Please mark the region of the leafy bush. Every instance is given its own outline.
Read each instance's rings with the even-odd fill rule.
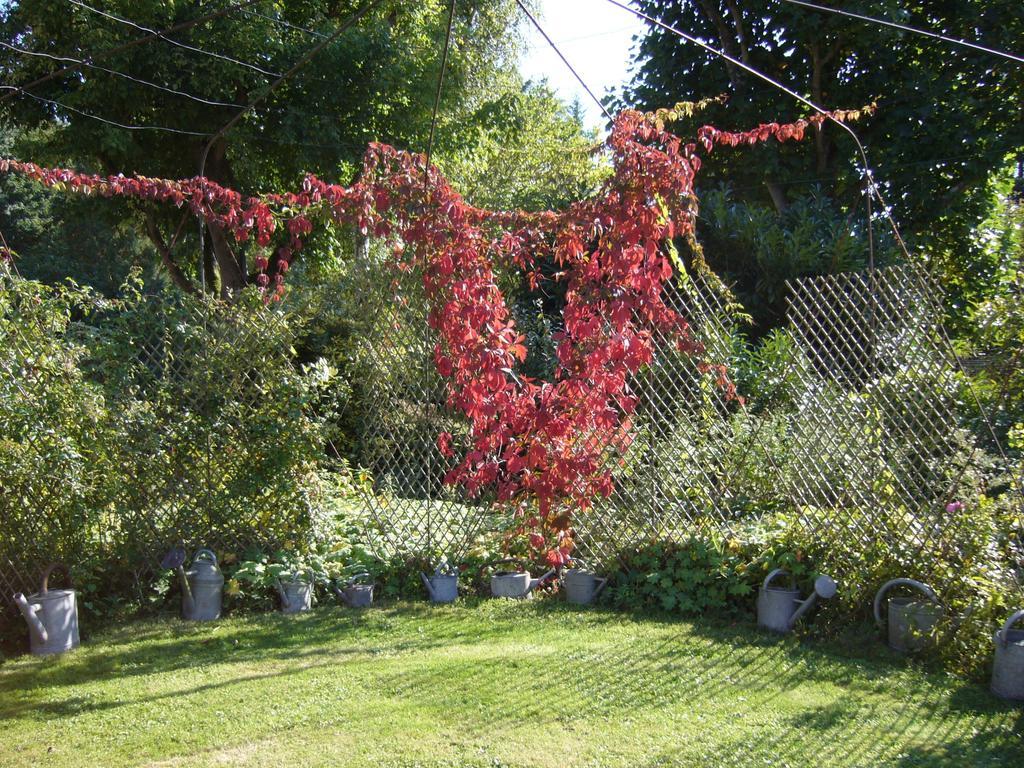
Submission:
[[[712,612],[748,612],[759,586],[768,572],[775,568],[785,568],[803,586],[809,585],[817,574],[805,551],[787,537],[783,528],[769,530],[761,526],[750,526],[741,534],[728,536],[711,533],[704,536],[693,536],[677,541],[655,541],[639,549],[620,552],[618,559],[622,566],[613,576],[602,597],[606,603],[623,608],[647,608],[690,615]]]
[[[27,581],[39,566],[57,558],[71,564],[87,617],[164,601],[171,582],[154,568],[165,550],[176,543],[220,548],[222,557],[256,544],[273,552],[287,543],[308,548],[321,533],[334,475],[324,472],[322,401],[335,382],[331,368],[320,362],[297,368],[291,356],[295,327],[280,312],[266,308],[256,295],[244,296],[230,306],[143,296],[134,281],[125,286],[122,298],[109,301],[73,286],[55,288],[4,274],[0,300],[0,529],[0,563],[7,581],[30,591],[38,586]]]

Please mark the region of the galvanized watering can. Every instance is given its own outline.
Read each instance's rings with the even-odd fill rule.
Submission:
[[[291,573],[289,579],[276,579],[276,586],[281,602],[281,612],[287,614],[292,614],[311,610],[312,605],[313,583],[312,576],[304,580],[299,573]]]
[[[920,650],[930,643],[933,629],[943,616],[945,611],[932,588],[916,580],[907,578],[898,578],[886,582],[879,590],[874,599],[873,611],[876,622],[881,627],[884,623],[881,611],[882,603],[887,592],[892,588],[898,586],[908,586],[922,593],[928,600],[913,597],[902,596],[889,599],[887,613],[888,635],[888,644],[891,649],[898,652],[907,652]]]
[[[519,599],[524,599],[529,597],[534,589],[557,571],[552,568],[539,578],[531,578],[529,571],[499,571],[493,574],[490,581],[492,596]],[[506,563],[519,563],[515,558],[496,561],[495,565]]]
[[[187,620],[206,621],[218,619],[221,613],[224,577],[218,565],[216,556],[212,550],[203,548],[196,551],[190,569],[186,572],[183,566],[186,555],[184,547],[176,547],[167,554],[162,562],[162,568],[177,571],[182,592],[182,617]]]
[[[433,575],[428,577],[425,573],[420,572],[421,578],[429,594],[431,601],[437,603],[452,603],[458,598],[458,570],[444,560],[437,566]]]
[[[369,574],[365,571],[361,571],[354,574],[349,578],[344,587],[340,588],[335,584],[333,588],[335,593],[340,600],[348,606],[354,608],[363,608],[368,607],[372,604],[374,587]]]
[[[46,655],[60,653],[78,648],[80,642],[75,591],[71,588],[54,590],[48,588],[49,579],[54,570],[62,570],[70,584],[70,576],[67,567],[60,563],[53,563],[44,572],[40,592],[27,597],[19,592],[12,597],[26,621],[29,629],[31,653],[35,655]]]
[[[600,578],[579,559],[574,559],[572,563],[574,567],[563,571],[561,578],[567,601],[574,604],[585,605],[591,604],[608,582],[608,578]]]
[[[1010,616],[1003,626],[995,635],[995,655],[991,683],[991,690],[995,695],[1004,699],[1024,701],[1024,630],[1013,630],[1013,626],[1024,618],[1024,610],[1019,610]]]
[[[759,626],[780,633],[789,633],[800,618],[805,614],[821,599],[830,599],[836,594],[837,588],[835,581],[827,575],[819,575],[815,581],[813,593],[807,599],[801,599],[800,592],[796,587],[794,577],[782,569],[775,569],[768,574],[759,591],[757,602],[757,617]],[[789,577],[789,588],[774,587],[770,585],[779,576]]]

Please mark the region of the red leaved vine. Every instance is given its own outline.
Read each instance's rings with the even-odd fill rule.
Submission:
[[[475,495],[487,489],[519,511],[519,533],[532,532],[528,542],[533,548],[547,547],[547,560],[556,566],[566,562],[572,550],[571,515],[614,490],[608,460],[628,448],[636,400],[630,378],[653,359],[655,334],[670,337],[687,353],[701,354],[683,318],[665,303],[665,286],[674,273],[666,242],[693,231],[696,205],[693,182],[702,162],[698,153],[710,153],[715,145],[738,146],[768,140],[800,140],[808,127],[827,119],[820,115],[788,124],[765,124],[738,134],[706,126],[698,130],[695,142],[684,144],[653,116],[627,110],[617,117],[607,143],[615,171],[597,195],[557,213],[491,212],[468,205],[434,167],[425,173],[423,157],[373,143],[366,152],[362,176],[351,187],[329,184],[309,174],[297,192],[246,197],[203,178],[171,180],[84,174],[0,159],[0,172],[18,172],[51,187],[188,206],[195,214],[231,233],[237,242],[255,242],[256,282],[272,297],[282,292],[285,274],[316,225],[349,224],[392,243],[396,266],[421,273],[429,305],[428,321],[437,338],[433,363],[448,385],[448,405],[468,419],[468,446],[446,479]],[[553,381],[535,381],[516,372],[527,351],[495,278],[496,266],[523,269],[534,287],[547,279],[566,281],[563,329],[557,337],[557,370]],[[725,367],[702,363],[730,398],[736,394]],[[446,457],[456,457],[453,435],[441,433],[436,448]],[[545,278],[539,266],[547,259],[559,266],[555,278]],[[834,113],[840,119],[856,113]]]

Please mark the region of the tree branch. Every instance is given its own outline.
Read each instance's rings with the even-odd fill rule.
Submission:
[[[144,216],[147,235],[156,248],[166,269],[173,283],[181,290],[192,295],[198,295],[198,291],[193,283],[173,260],[171,251],[179,236],[183,223],[179,223],[178,230],[175,234],[171,246],[166,243],[161,234],[155,219],[152,213],[148,213]]]

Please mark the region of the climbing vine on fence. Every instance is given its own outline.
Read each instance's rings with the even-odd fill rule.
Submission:
[[[626,110],[616,118],[607,143],[615,172],[596,195],[559,212],[493,212],[470,206],[424,158],[378,143],[368,147],[360,180],[348,187],[327,183],[310,174],[297,192],[248,197],[203,178],[175,180],[93,175],[0,159],[0,172],[19,172],[49,186],[77,192],[151,200],[183,207],[231,234],[237,243],[255,242],[255,280],[270,299],[282,292],[286,272],[316,225],[348,224],[391,243],[395,270],[421,272],[430,308],[428,322],[439,338],[433,354],[437,371],[448,383],[448,405],[469,419],[471,445],[446,479],[476,495],[487,489],[518,510],[517,534],[523,534],[555,564],[564,563],[572,548],[570,510],[584,508],[613,489],[607,460],[629,445],[635,400],[629,378],[653,358],[655,333],[670,337],[685,353],[702,354],[684,319],[663,301],[663,289],[674,273],[671,239],[692,234],[697,205],[693,184],[704,156],[717,145],[736,147],[774,140],[797,140],[827,119],[854,120],[860,112],[838,112],[785,124],[769,123],[739,134],[705,126],[689,144],[664,129],[671,112],[645,114]],[[564,328],[556,338],[558,367],[553,381],[534,380],[515,372],[527,352],[495,277],[498,265],[522,269],[534,287],[547,280],[565,281]],[[436,442],[441,453],[454,456],[453,436],[442,432]],[[713,370],[730,398],[736,393],[723,368]],[[559,267],[550,277],[539,266],[549,260]]]

